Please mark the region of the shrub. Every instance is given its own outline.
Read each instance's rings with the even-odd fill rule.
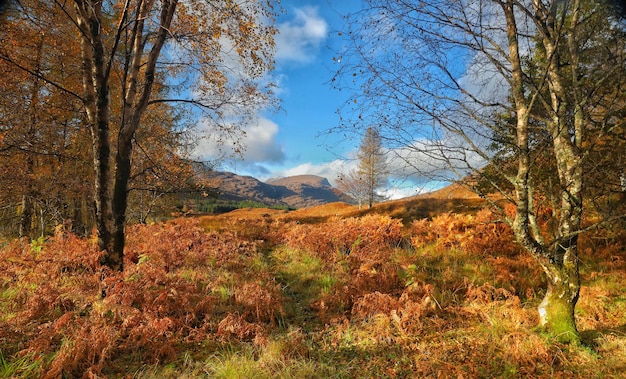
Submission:
[[[306,250],[314,253],[319,257],[328,261],[336,261],[344,256],[353,256],[358,260],[383,259],[394,248],[400,246],[403,240],[402,225],[401,221],[386,216],[376,215],[369,215],[359,218],[348,218],[344,219],[334,218],[323,224],[311,225],[290,224],[284,235],[284,242],[292,248]]]
[[[0,321],[0,338],[3,357],[36,356],[39,363],[38,377],[101,377],[107,363],[121,356],[131,357],[141,362],[161,362],[174,359],[181,344],[193,343],[229,333],[236,338],[262,340],[265,332],[264,322],[271,326],[282,311],[281,287],[274,283],[269,272],[254,272],[261,257],[257,243],[237,238],[230,232],[205,232],[196,220],[182,219],[158,225],[136,225],[128,228],[126,267],[124,273],[112,272],[99,265],[100,253],[94,244],[68,233],[60,233],[33,248],[25,242],[16,242],[0,251],[0,285],[12,289],[0,298],[0,307],[10,311]],[[221,299],[211,291],[227,276],[232,277],[234,299]],[[257,324],[239,322],[234,316],[224,318],[225,312],[254,320]]]
[[[452,249],[459,249],[467,253],[486,256],[505,255],[514,255],[521,251],[515,242],[511,228],[503,222],[499,221],[496,215],[487,209],[482,209],[476,215],[445,213],[430,220],[424,219],[412,222],[411,241],[415,248],[420,249],[428,245],[433,245],[440,251]]]

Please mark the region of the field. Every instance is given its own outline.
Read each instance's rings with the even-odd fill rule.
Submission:
[[[338,203],[299,211],[247,209],[216,216],[181,218],[161,224],[129,226],[125,273],[108,273],[98,264],[99,254],[92,241],[79,238],[59,228],[53,237],[31,241],[16,241],[5,244],[0,253],[0,378],[371,378],[620,378],[626,370],[626,234],[622,231],[599,231],[581,237],[581,273],[584,285],[576,313],[583,346],[560,345],[537,327],[536,307],[543,295],[543,276],[532,260],[515,246],[510,230],[487,210],[480,210],[480,200],[450,195],[383,204],[369,211]]]

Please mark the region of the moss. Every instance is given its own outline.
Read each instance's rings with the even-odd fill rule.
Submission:
[[[553,294],[548,294],[539,307],[539,311],[543,325],[552,336],[560,343],[579,345],[581,341],[576,326],[574,314],[574,304],[568,301],[566,297],[560,297]]]

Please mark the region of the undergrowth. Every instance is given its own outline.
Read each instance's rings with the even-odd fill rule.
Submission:
[[[578,324],[585,344],[581,347],[561,345],[537,330],[536,308],[545,286],[540,271],[528,256],[516,248],[510,230],[486,210],[471,215],[449,213],[405,226],[398,220],[380,215],[346,218],[331,217],[320,223],[301,223],[264,214],[255,219],[178,219],[164,224],[129,226],[125,273],[113,273],[99,265],[100,253],[92,242],[59,230],[55,236],[37,242],[13,241],[0,250],[0,378],[105,378],[329,378],[473,377],[620,378],[626,365],[626,294],[624,234],[599,232],[581,239],[583,288],[577,311]]]

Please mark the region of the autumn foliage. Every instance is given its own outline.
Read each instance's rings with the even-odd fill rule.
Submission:
[[[510,255],[520,253],[520,249],[516,244],[509,226],[500,220],[498,216],[487,209],[483,209],[475,215],[452,213],[448,212],[440,215],[431,220],[425,219],[413,221],[413,231],[411,239],[414,248],[421,248],[432,244],[440,251],[452,249],[459,249],[467,253],[488,256]]]
[[[339,366],[346,378],[360,375],[358,369],[377,377],[460,377],[502,376],[509,370],[519,376],[547,377],[565,375],[573,368],[585,371],[581,355],[567,356],[559,352],[563,346],[549,342],[533,330],[537,320],[533,304],[541,297],[542,277],[534,262],[515,248],[510,229],[488,210],[472,215],[447,213],[403,226],[401,220],[375,214],[361,217],[333,218],[317,223],[298,222],[282,213],[260,214],[247,218],[236,212],[230,217],[186,218],[159,224],[129,226],[125,272],[111,272],[99,264],[100,253],[92,240],[79,238],[60,227],[50,239],[13,241],[0,250],[0,348],[5,376],[58,378],[63,377],[108,377],[136,372],[146,365],[160,365],[190,360],[190,354],[209,357],[220,351],[251,346],[257,353],[259,369],[276,370],[299,361],[314,365],[317,378],[335,374]],[[622,295],[610,273],[624,269],[623,237],[618,233],[599,232],[583,241],[587,252],[602,255],[604,263],[588,262],[587,280],[604,284],[602,288],[590,286],[581,306],[580,324],[587,329],[619,327],[624,321],[618,305],[595,306],[591,296],[613,299]],[[596,350],[617,353],[619,337],[609,337]],[[259,358],[274,348],[284,362],[273,366]],[[276,348],[277,341],[285,341],[287,347]]]
[[[292,247],[310,250],[323,259],[338,259],[342,256],[358,257],[355,259],[373,259],[379,251],[400,246],[403,239],[402,225],[401,221],[387,216],[369,215],[361,218],[334,218],[322,224],[316,225],[307,225],[295,224],[287,226],[284,236],[286,244]]]
[[[49,365],[42,370],[46,377],[101,375],[106,363],[129,354],[150,363],[176,358],[178,345],[234,335],[242,338],[262,336],[266,328],[272,325],[281,312],[279,287],[267,273],[249,271],[250,262],[261,257],[255,242],[236,239],[230,234],[205,233],[195,221],[180,220],[171,223],[149,226],[135,226],[130,228],[128,268],[123,274],[110,272],[98,264],[100,254],[92,243],[62,231],[40,245],[16,241],[2,250],[2,281],[5,292],[2,305],[5,312],[0,325],[5,343],[1,347],[4,356],[25,356],[46,361],[55,353]],[[243,333],[241,323],[257,322]],[[230,286],[226,296],[218,290],[221,286]],[[219,274],[228,269],[229,277]]]

